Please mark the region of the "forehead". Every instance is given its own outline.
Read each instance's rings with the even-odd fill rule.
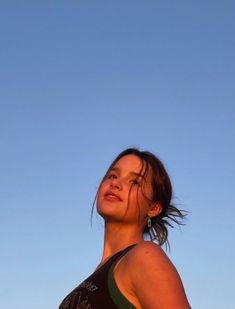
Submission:
[[[139,171],[141,168],[143,164],[141,159],[135,155],[130,154],[122,157],[112,166],[115,167],[120,167],[129,169],[133,169],[137,171]]]
[[[113,168],[117,168],[123,170],[127,172],[132,172],[137,173],[142,175],[146,173],[145,172],[147,166],[146,162],[137,156],[132,154],[130,154],[122,157],[111,167]]]

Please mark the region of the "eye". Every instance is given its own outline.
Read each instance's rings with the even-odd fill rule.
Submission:
[[[132,185],[140,185],[140,181],[136,179],[132,179],[131,181]]]
[[[106,177],[109,179],[116,179],[117,177],[115,174],[111,173]]]

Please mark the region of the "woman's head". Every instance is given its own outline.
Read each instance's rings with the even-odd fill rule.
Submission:
[[[172,187],[170,179],[162,163],[153,153],[146,151],[140,151],[134,148],[129,148],[120,153],[111,164],[101,182],[98,192],[97,205],[98,211],[103,217],[112,218],[113,207],[106,206],[116,202],[120,204],[124,201],[127,202],[126,208],[120,207],[120,213],[118,207],[114,208],[116,218],[131,223],[127,220],[132,220],[134,224],[141,224],[142,233],[148,233],[152,240],[157,240],[160,245],[164,244],[167,240],[168,234],[168,225],[172,226],[171,221],[178,223],[184,216],[181,211],[171,204],[172,196]],[[147,218],[151,221],[151,228],[148,227]],[[105,207],[103,212],[101,206]]]

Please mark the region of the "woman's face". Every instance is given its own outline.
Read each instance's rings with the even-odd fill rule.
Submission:
[[[130,155],[126,155],[119,159],[107,174],[99,188],[97,199],[97,212],[107,221],[113,221],[131,224],[145,225],[148,212],[151,208],[152,186],[151,187],[152,179],[152,172],[149,167],[148,172],[143,178],[144,171],[146,167],[142,162],[140,158],[131,154]]]

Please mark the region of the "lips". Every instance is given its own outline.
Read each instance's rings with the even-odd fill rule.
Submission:
[[[113,201],[117,200],[122,201],[122,198],[121,200],[120,196],[115,193],[111,191],[107,191],[104,195],[105,198],[111,200],[115,200]]]

